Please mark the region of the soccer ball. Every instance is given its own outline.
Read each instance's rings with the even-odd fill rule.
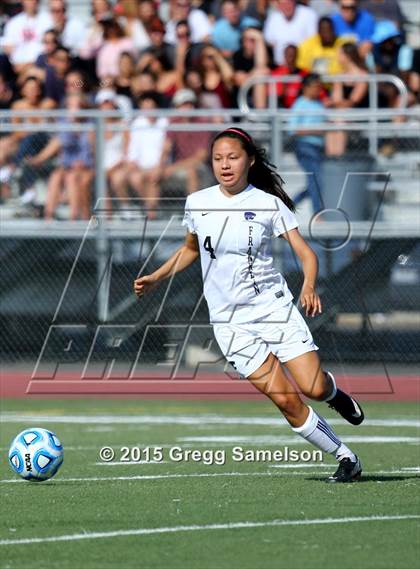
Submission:
[[[63,461],[63,448],[59,439],[54,433],[43,428],[36,427],[27,429],[18,434],[11,444],[9,451],[9,462],[13,470],[25,480],[36,481],[41,481],[46,480],[54,476],[60,467]]]

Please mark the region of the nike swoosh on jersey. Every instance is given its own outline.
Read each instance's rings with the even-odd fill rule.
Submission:
[[[204,216],[209,214],[210,213],[212,212],[207,212],[203,213],[202,211],[201,215]]]

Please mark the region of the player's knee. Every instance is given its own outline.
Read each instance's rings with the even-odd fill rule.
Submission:
[[[268,395],[278,408],[287,416],[293,416],[298,415],[301,407],[302,403],[300,399],[296,394],[280,393],[273,393]]]
[[[307,397],[314,400],[319,401],[324,401],[329,394],[328,386],[323,382],[317,382],[307,388],[302,389],[302,393]]]

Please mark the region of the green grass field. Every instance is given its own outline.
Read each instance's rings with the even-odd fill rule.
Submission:
[[[2,402],[1,453],[1,504],[0,567],[7,569],[34,566],[50,568],[239,568],[338,568],[343,569],[418,568],[420,556],[419,539],[420,504],[419,481],[419,407],[413,403],[365,403],[367,423],[357,428],[345,423],[321,403],[315,407],[333,421],[334,428],[362,458],[365,474],[360,482],[346,485],[328,485],[323,479],[335,469],[335,461],[327,455],[322,462],[232,462],[231,447],[240,446],[244,449],[295,449],[299,451],[311,448],[294,435],[268,402],[222,402],[53,400],[11,401]],[[41,426],[55,431],[65,446],[65,461],[55,479],[40,484],[19,481],[8,466],[7,453],[9,442],[21,429]],[[175,446],[190,449],[226,450],[226,465],[169,461],[169,449]],[[163,461],[159,463],[120,463],[123,446],[134,447],[163,447]],[[108,465],[100,461],[99,450],[105,446],[113,447],[116,459]]]

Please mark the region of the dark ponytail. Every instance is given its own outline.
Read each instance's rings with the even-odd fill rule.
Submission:
[[[248,175],[248,182],[257,188],[267,193],[275,196],[281,199],[286,206],[293,212],[296,210],[294,202],[283,189],[284,181],[278,173],[275,166],[269,162],[265,149],[257,146],[252,138],[247,132],[240,128],[232,127],[217,134],[212,143],[212,150],[216,141],[222,138],[232,138],[239,141],[249,157],[254,157],[254,164],[250,167]]]

